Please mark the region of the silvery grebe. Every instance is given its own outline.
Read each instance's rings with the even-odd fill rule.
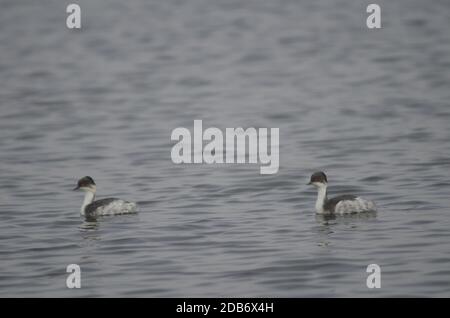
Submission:
[[[316,212],[319,214],[344,214],[366,212],[375,212],[376,208],[375,203],[353,195],[343,195],[328,199],[327,194],[327,177],[324,172],[319,171],[312,174],[308,185],[314,185],[318,190],[318,194],[315,206]]]
[[[137,212],[137,203],[130,202],[115,198],[107,198],[95,201],[94,202],[96,191],[96,185],[94,181],[91,177],[87,176],[82,178],[78,182],[77,187],[72,190],[81,190],[85,192],[85,197],[80,211],[81,215],[90,217],[94,217],[104,215],[111,215],[131,213]]]

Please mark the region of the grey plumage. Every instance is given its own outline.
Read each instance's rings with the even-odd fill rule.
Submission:
[[[104,199],[97,200],[89,204],[85,207],[85,211],[86,215],[94,215],[96,210],[100,207],[103,206],[105,206],[111,203],[116,200],[120,200],[116,198],[106,198]]]
[[[312,174],[309,183],[316,187],[318,191],[317,198],[315,205],[316,212],[320,214],[335,214],[333,213],[341,214],[365,212],[372,211],[376,211],[376,207],[373,202],[353,195],[342,195],[329,199],[328,200],[327,191],[328,182],[327,177],[324,172],[319,171]]]
[[[137,212],[138,208],[137,204],[133,202],[130,202],[116,198],[107,198],[94,201],[96,192],[96,186],[94,181],[90,176],[85,176],[78,181],[77,186],[74,190],[81,190],[85,192],[83,204],[80,210],[80,214],[85,216],[94,218],[98,216],[107,215],[111,215],[133,213]]]
[[[335,208],[337,204],[341,201],[350,200],[355,200],[357,197],[353,195],[343,195],[328,199],[327,199],[324,204],[324,210],[327,211],[331,212],[335,212]]]

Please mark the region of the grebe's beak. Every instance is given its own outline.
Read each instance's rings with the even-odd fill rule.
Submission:
[[[73,191],[79,190],[80,187],[78,186],[74,188]]]
[[[312,182],[308,182],[310,183],[307,183],[307,185],[312,185]]]

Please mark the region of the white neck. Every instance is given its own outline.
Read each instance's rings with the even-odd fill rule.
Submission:
[[[85,207],[89,204],[93,202],[95,197],[95,192],[91,191],[87,191],[86,190],[84,199],[80,212],[83,215],[85,215]]]
[[[317,213],[324,213],[324,206],[325,202],[327,199],[327,185],[323,184],[322,183],[319,187],[318,185],[318,194],[316,202],[315,207]]]

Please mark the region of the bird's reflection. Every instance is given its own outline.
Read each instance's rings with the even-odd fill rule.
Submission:
[[[315,214],[315,218],[317,222],[323,225],[328,225],[330,221],[332,221],[336,220],[336,215],[334,214]]]
[[[101,235],[102,233],[100,224],[106,225],[108,224],[110,225],[114,223],[119,222],[123,225],[131,223],[136,223],[136,217],[137,213],[129,213],[131,214],[126,214],[118,216],[114,218],[110,218],[106,217],[105,218],[99,217],[98,218],[94,217],[85,217],[81,224],[79,226],[79,230],[82,237],[85,241],[90,241],[92,242],[101,240]]]
[[[93,218],[85,218],[79,227],[80,231],[82,237],[85,241],[92,242],[100,240],[99,231],[98,231],[100,227],[100,223],[97,219]]]
[[[348,225],[353,228],[356,228],[358,223],[362,221],[376,218],[376,212],[368,212],[364,213],[356,213],[340,215],[332,214],[315,214],[315,218],[318,225],[316,228],[317,229],[318,239],[317,245],[324,247],[331,245],[331,241],[330,239],[335,230],[333,230],[336,226],[341,225]]]
[[[329,225],[338,223],[342,222],[346,223],[350,223],[353,221],[362,220],[366,220],[375,218],[377,216],[377,212],[373,211],[369,211],[371,212],[359,213],[353,213],[340,215],[332,214],[316,214],[315,218],[317,222],[323,225]]]

